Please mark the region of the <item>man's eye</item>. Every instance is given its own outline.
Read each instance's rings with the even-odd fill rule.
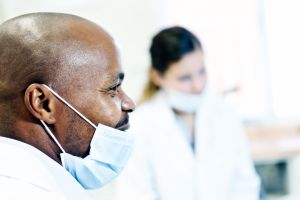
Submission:
[[[110,91],[117,91],[118,87],[119,86],[115,86],[115,87],[110,88]]]
[[[108,89],[109,94],[110,93],[113,93],[118,92],[121,84],[119,84],[117,85],[112,87]]]

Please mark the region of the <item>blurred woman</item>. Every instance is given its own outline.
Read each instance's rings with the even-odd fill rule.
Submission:
[[[141,104],[132,116],[131,121],[131,131],[136,135],[136,147],[132,157],[117,184],[117,194],[119,199],[132,200],[257,200],[259,191],[259,181],[253,167],[242,125],[237,117],[224,103],[221,99],[211,93],[207,87],[207,77],[202,46],[199,40],[189,31],[181,27],[171,27],[160,32],[153,38],[150,50],[152,65],[149,75],[149,82],[145,89]]]

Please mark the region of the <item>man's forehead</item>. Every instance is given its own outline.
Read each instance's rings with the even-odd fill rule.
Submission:
[[[75,40],[71,43],[67,43],[62,50],[60,55],[62,63],[66,68],[76,69],[77,72],[97,75],[101,75],[102,79],[108,77],[108,79],[113,79],[110,77],[115,77],[119,78],[119,74],[122,70],[119,55],[119,53],[112,40],[107,39],[111,41],[102,42],[100,43],[88,44],[81,40]]]

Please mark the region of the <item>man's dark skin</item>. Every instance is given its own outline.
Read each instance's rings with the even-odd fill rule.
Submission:
[[[92,137],[95,129],[85,121],[50,92],[43,84],[47,85],[59,94],[95,124],[101,123],[105,125],[123,130],[128,129],[128,113],[134,110],[135,106],[133,102],[123,91],[121,85],[124,75],[122,71],[118,50],[113,40],[102,28],[91,22],[75,16],[51,13],[39,13],[21,16],[8,21],[0,26],[0,136],[11,138],[24,142],[37,148],[56,161],[60,163],[60,150],[56,143],[51,139],[41,124],[40,120],[45,121],[67,153],[77,156],[84,157],[88,154]]]

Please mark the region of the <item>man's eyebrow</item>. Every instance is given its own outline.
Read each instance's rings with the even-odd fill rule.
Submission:
[[[105,79],[107,84],[112,85],[118,84],[122,82],[124,80],[125,74],[122,72],[121,71],[118,75],[114,76],[107,76]]]

